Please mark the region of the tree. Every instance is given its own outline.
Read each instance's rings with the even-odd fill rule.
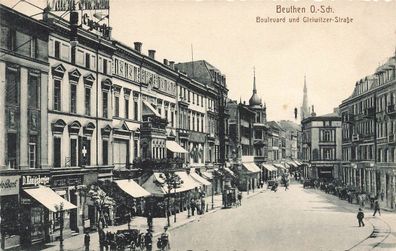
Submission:
[[[107,210],[112,208],[115,204],[114,200],[109,196],[98,186],[93,184],[90,188],[88,194],[88,195],[93,202],[96,209],[99,215],[98,221],[97,222],[97,226],[98,232],[100,235],[100,231],[105,224],[105,220],[104,213]],[[102,227],[100,223],[100,222],[102,222]]]

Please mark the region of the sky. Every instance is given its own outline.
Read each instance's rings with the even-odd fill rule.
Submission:
[[[252,94],[253,76],[253,69],[255,67],[257,92],[266,104],[268,120],[294,119],[294,107],[301,108],[303,93],[304,75],[306,75],[308,94],[308,103],[313,106],[317,115],[329,113],[351,94],[357,80],[374,73],[376,68],[395,53],[396,43],[396,1],[224,1],[175,1],[166,0],[158,1],[110,0],[110,24],[113,28],[113,38],[133,46],[133,42],[138,41],[143,42],[143,52],[147,54],[147,50],[152,49],[156,50],[156,59],[161,62],[165,58],[170,61],[181,62],[204,59],[219,69],[226,75],[230,98],[248,102]],[[301,19],[299,23],[256,23],[257,16],[264,18],[317,17],[327,18],[344,17],[354,18],[352,23],[303,23]],[[284,7],[305,7],[307,13],[276,13],[276,5]],[[333,12],[326,14],[309,12],[311,4],[318,9],[321,5],[331,7]],[[38,10],[22,2],[15,9],[25,13],[36,14]],[[12,6],[19,0],[0,0],[1,3]],[[29,0],[40,6],[45,6],[45,0]]]

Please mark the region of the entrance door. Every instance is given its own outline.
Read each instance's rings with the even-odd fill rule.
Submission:
[[[70,210],[70,229],[73,231],[78,232],[78,221],[77,216],[78,218],[78,214],[77,212],[78,208]],[[71,190],[70,193],[70,202],[75,205],[77,205],[77,197],[76,192],[75,190]]]

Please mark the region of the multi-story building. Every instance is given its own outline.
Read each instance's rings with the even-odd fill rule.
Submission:
[[[226,138],[226,134],[228,119],[228,114],[226,108],[226,104],[228,92],[226,84],[226,77],[222,74],[220,70],[204,60],[189,62],[175,64],[176,69],[187,74],[191,79],[203,84],[206,89],[206,104],[207,117],[206,121],[207,127],[207,146],[206,154],[208,160],[212,160],[212,163],[217,163],[224,165],[227,157],[228,141]],[[190,98],[190,100],[197,96],[194,92],[188,92],[186,89],[187,95],[187,99]],[[207,164],[211,167],[211,162]],[[202,97],[200,101],[202,102]]]
[[[314,113],[309,117],[302,121],[302,148],[303,160],[307,165],[304,170],[304,177],[321,178],[327,179],[338,178],[340,177],[341,150],[341,118],[337,112],[334,113],[318,116]]]
[[[299,159],[298,154],[298,136],[301,132],[301,130],[300,126],[291,121],[290,121],[283,120],[279,121],[280,126],[285,130],[285,140],[286,146],[284,159],[290,159],[295,160]]]
[[[268,162],[280,162],[282,159],[282,133],[284,133],[283,129],[280,126],[277,122],[273,121],[268,121],[267,124],[269,128],[268,133],[268,139],[267,137],[268,143]]]
[[[48,167],[48,127],[47,92],[49,71],[48,62],[48,37],[51,27],[26,16],[0,4],[0,25],[1,29],[0,50],[0,80],[4,88],[0,95],[0,178],[1,188],[0,192],[1,234],[1,250],[18,247],[25,237],[19,230],[25,228],[19,224],[25,224],[20,219],[18,207],[20,199],[24,192],[23,188],[27,186],[27,179],[30,173],[35,174]],[[29,234],[33,238],[42,234],[42,230],[33,228]]]
[[[395,180],[394,175],[396,167],[395,163],[396,159],[395,136],[395,105],[396,101],[395,94],[395,75],[396,56],[394,55],[384,64],[377,68],[374,74],[365,77],[356,82],[354,90],[351,96],[344,100],[340,106],[340,110],[342,118],[342,130],[343,134],[342,143],[343,160],[342,171],[342,179],[346,184],[354,186],[359,190],[375,196],[381,196],[383,205],[389,208],[395,208]]]

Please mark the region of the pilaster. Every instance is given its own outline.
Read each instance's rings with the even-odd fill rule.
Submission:
[[[20,113],[19,144],[20,160],[19,164],[21,169],[28,169],[28,147],[29,141],[28,118],[28,71],[25,67],[21,67],[20,72]]]

